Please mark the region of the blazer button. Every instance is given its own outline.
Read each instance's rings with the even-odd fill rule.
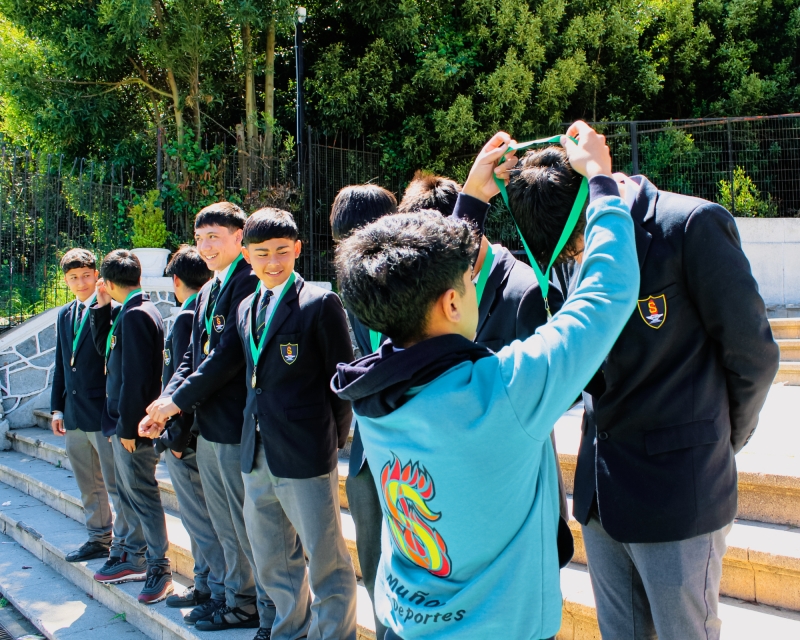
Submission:
[[[72,372],[76,372],[77,370],[74,366],[72,369]]]
[[[76,390],[73,390],[72,393],[74,395],[76,395],[77,391],[76,393]]]
[[[604,441],[608,439],[608,433],[604,431],[598,433],[598,439]]]
[[[260,395],[262,393],[262,389],[261,388],[257,388],[255,391],[257,395]]]

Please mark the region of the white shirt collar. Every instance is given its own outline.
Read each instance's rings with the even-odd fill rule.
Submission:
[[[225,268],[215,273],[215,277],[219,280],[221,285],[224,282],[227,275],[233,265],[233,262]]]
[[[96,293],[93,293],[90,297],[85,300],[87,301],[82,302],[76,297],[76,303],[81,304],[88,309],[94,301],[96,297]]]
[[[285,287],[288,282],[288,278],[283,283],[272,288],[271,289],[273,295],[273,299],[276,300],[280,297]],[[268,289],[261,281],[259,289],[260,294],[262,294]]]

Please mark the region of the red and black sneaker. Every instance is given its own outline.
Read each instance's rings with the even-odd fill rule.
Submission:
[[[99,582],[109,584],[116,584],[135,581],[144,581],[146,578],[146,564],[135,564],[128,560],[127,553],[123,553],[122,557],[110,557],[106,563],[94,574],[94,579]]]
[[[167,598],[173,591],[172,573],[168,565],[166,566],[154,565],[148,567],[145,585],[138,597],[138,601],[144,604],[154,604]]]

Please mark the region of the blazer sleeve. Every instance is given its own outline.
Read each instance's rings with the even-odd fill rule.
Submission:
[[[63,412],[65,407],[65,398],[64,400],[65,387],[64,364],[61,343],[62,322],[65,315],[65,310],[62,310],[58,315],[57,325],[55,364],[54,366],[50,408],[51,412],[55,411],[59,411]]]
[[[112,302],[104,306],[99,307],[94,304],[89,308],[90,316],[90,325],[94,344],[97,351],[101,356],[105,357],[106,343],[111,329],[112,313]]]
[[[325,379],[330,381],[336,373],[336,365],[343,362],[348,363],[353,361],[353,352],[344,310],[339,297],[333,293],[326,293],[323,297],[317,328],[321,349],[324,356]],[[346,445],[352,421],[352,407],[350,401],[342,400],[328,387],[327,391],[336,423],[340,449]]]
[[[138,307],[132,307],[125,312],[122,342],[122,382],[119,394],[117,434],[120,438],[134,439],[138,437],[138,423],[146,415],[146,408],[155,396],[151,394],[152,384],[148,374],[152,368],[153,352],[163,352],[163,339],[159,340],[159,332],[154,320],[146,311]]]
[[[186,356],[162,396],[166,396],[174,389],[171,400],[183,411],[189,411],[215,393],[237,374],[241,375],[245,365],[244,353],[236,321],[226,322],[216,347],[199,365],[193,372],[187,369]],[[254,287],[251,278],[242,278],[231,282],[230,286],[236,287],[231,298],[231,309],[234,313],[234,317],[238,317],[238,307],[242,300],[253,292]]]
[[[689,216],[685,228],[683,266],[688,294],[697,309],[709,337],[717,343],[719,356],[725,369],[731,424],[731,443],[736,453],[748,442],[757,425],[759,414],[779,366],[779,349],[772,336],[763,299],[760,295],[748,261],[741,247],[739,235],[734,219],[728,211],[716,204],[708,203],[699,207]]]
[[[175,319],[172,331],[172,342],[173,356],[181,355],[183,359],[190,348],[191,336],[192,332],[193,318],[192,314],[186,313],[182,313]]]
[[[461,193],[459,193],[452,215],[453,218],[468,222],[476,228],[481,236],[484,235],[485,220],[490,208],[489,204],[471,196]]]

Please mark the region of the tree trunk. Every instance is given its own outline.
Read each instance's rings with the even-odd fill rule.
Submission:
[[[275,48],[275,22],[273,18],[269,24],[267,34],[266,57],[265,103],[265,117],[266,125],[265,134],[264,155],[268,158],[272,157],[273,153],[274,102]]]
[[[247,149],[250,154],[253,154],[256,145],[257,133],[257,110],[255,96],[254,69],[251,30],[249,23],[244,23],[242,27],[243,48],[245,67],[245,86]]]
[[[171,69],[167,69],[167,77],[172,95],[173,105],[173,109],[175,117],[176,127],[176,138],[179,145],[183,143],[184,130],[182,109],[180,105],[180,96],[176,80],[174,74]]]

